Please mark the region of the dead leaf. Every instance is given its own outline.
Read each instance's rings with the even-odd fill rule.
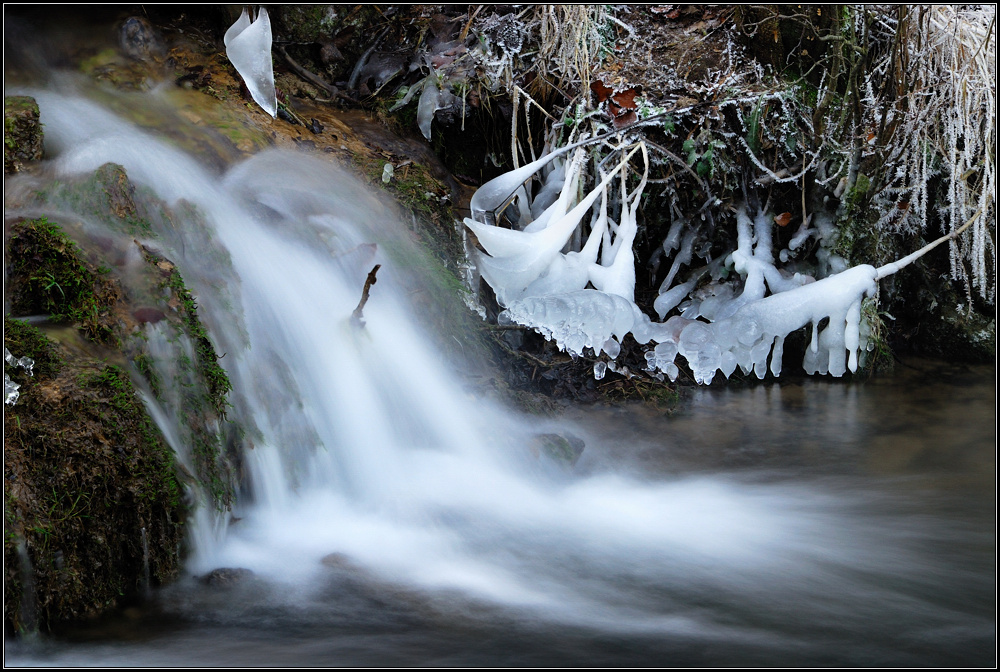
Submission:
[[[602,103],[610,97],[615,91],[611,88],[606,86],[599,80],[595,80],[590,87],[592,91],[595,95],[598,103]]]
[[[774,221],[780,226],[783,227],[788,225],[792,218],[792,214],[789,212],[784,212],[774,217]]]

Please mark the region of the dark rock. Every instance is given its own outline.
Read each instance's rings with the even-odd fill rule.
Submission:
[[[298,125],[298,121],[288,112],[280,107],[279,107],[277,111],[277,117],[293,125]]]
[[[119,31],[119,45],[123,53],[130,58],[141,61],[156,60],[163,57],[165,50],[163,41],[159,34],[146,19],[139,17],[130,17],[123,22]]]
[[[9,366],[4,369],[21,387],[17,403],[4,407],[5,543],[4,618],[9,632],[37,627],[45,631],[57,624],[101,614],[118,605],[123,597],[139,594],[148,583],[163,584],[176,577],[182,535],[180,489],[173,468],[173,456],[146,413],[124,369],[56,344],[35,328],[17,319],[5,320],[4,345],[14,353],[35,359],[34,376]],[[30,575],[23,568],[19,546],[31,557]],[[30,618],[21,606],[32,603]],[[148,540],[148,554],[144,554],[144,539]]]
[[[254,575],[254,571],[244,568],[218,568],[198,578],[198,580],[206,585],[214,587],[229,587],[245,581]]]
[[[325,566],[338,569],[352,569],[354,566],[348,555],[338,552],[334,552],[323,557],[320,562]]]
[[[150,323],[154,324],[159,322],[167,317],[164,312],[155,308],[147,307],[141,307],[133,310],[133,315],[139,323]]]

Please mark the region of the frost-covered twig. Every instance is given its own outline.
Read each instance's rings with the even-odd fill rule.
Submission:
[[[943,236],[901,259],[882,266],[877,269],[877,275],[876,279],[881,279],[893,274],[912,263],[943,243],[956,238],[973,224],[979,217],[981,211],[977,211],[969,220],[958,229]]]

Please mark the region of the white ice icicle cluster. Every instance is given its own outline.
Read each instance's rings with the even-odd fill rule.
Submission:
[[[770,217],[762,210],[753,221],[742,206],[737,212],[738,248],[724,261],[743,278],[742,291],[735,291],[732,285],[715,281],[682,306],[682,314],[657,324],[634,304],[635,271],[632,247],[637,229],[636,215],[647,172],[633,191],[628,193],[623,170],[630,157],[646,147],[640,143],[576,205],[571,204],[579,187],[583,155],[579,152],[564,166],[552,170],[532,204],[523,183],[553,158],[551,154],[483,185],[472,200],[473,219],[465,219],[466,226],[475,233],[485,253],[479,255],[479,268],[504,308],[499,320],[533,328],[568,352],[579,355],[587,348],[616,359],[624,335],[631,333],[638,343],[655,345],[646,354],[648,370],[665,372],[673,381],[679,373],[675,356],[684,356],[698,383],[709,384],[719,370],[728,377],[739,367],[745,373],[780,375],[784,339],[792,332],[811,324],[813,336],[802,363],[807,372],[838,376],[857,369],[860,351],[866,347],[868,332],[861,315],[861,299],[876,292],[879,271],[869,265],[855,267],[817,281],[809,276],[785,273],[774,266]],[[661,318],[690,293],[697,278],[722,265],[720,258],[678,287],[662,286],[656,309]],[[487,213],[507,204],[517,207],[521,230],[499,228],[487,222]],[[621,172],[622,212],[618,224],[608,217],[608,187],[616,174]],[[587,240],[577,251],[562,251],[597,200]],[[608,366],[597,364],[594,375],[600,379]]]
[[[571,353],[581,353],[586,346],[618,356],[620,339],[630,332],[638,310],[633,301],[635,274],[632,246],[637,230],[636,213],[648,170],[645,144],[639,143],[583,199],[574,205],[585,155],[581,149],[564,165],[554,167],[534,201],[530,203],[523,183],[552,159],[553,153],[484,184],[472,199],[472,214],[480,220],[513,198],[522,230],[506,229],[475,219],[464,220],[486,253],[479,256],[479,271],[494,290],[500,304],[506,308],[502,318],[535,328]],[[642,151],[646,168],[638,188],[627,193],[625,171],[629,158]],[[608,189],[617,174],[621,174],[622,214],[617,224],[608,217]],[[589,236],[580,249],[562,252],[599,198],[600,206],[592,216]]]
[[[261,7],[256,21],[251,22],[245,7],[240,17],[227,31],[223,37],[227,56],[244,81],[253,99],[269,114],[274,118],[277,113],[277,102],[274,82],[271,50],[272,38],[270,21],[266,9]]]

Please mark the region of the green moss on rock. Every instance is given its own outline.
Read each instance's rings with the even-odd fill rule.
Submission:
[[[132,183],[123,166],[107,162],[85,178],[69,178],[64,181],[57,181],[36,193],[36,199],[40,204],[69,210],[96,222],[104,224],[116,231],[134,236],[150,237],[154,235],[151,219],[158,216],[162,219],[166,216],[165,207],[147,188],[139,187]]]
[[[37,219],[16,221],[11,225],[7,246],[7,290],[12,314],[16,315],[49,314],[54,321],[64,320],[79,323],[84,331],[95,340],[109,343],[115,341],[113,307],[121,299],[121,289],[107,274],[106,269],[95,267],[86,261],[78,245],[64,233],[61,227],[42,217]]]
[[[22,605],[27,599],[36,606],[38,627],[46,630],[59,623],[101,613],[143,587],[147,573],[154,584],[170,580],[178,570],[183,510],[171,452],[144,410],[124,369],[59,348],[33,327],[16,320],[5,321],[5,346],[12,351],[37,356],[34,376],[7,366],[4,371],[23,387],[17,403],[4,409],[5,557],[5,622],[14,632],[30,629],[37,624],[26,622]],[[23,543],[30,561],[30,583],[25,580],[28,569],[18,556],[18,545]],[[33,596],[22,595],[25,585],[32,585]]]
[[[35,99],[25,96],[5,96],[5,122],[4,143],[5,175],[22,171],[26,163],[41,160],[43,151],[43,132],[39,117],[39,109]]]

